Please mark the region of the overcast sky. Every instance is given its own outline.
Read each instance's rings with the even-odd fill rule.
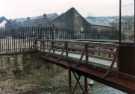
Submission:
[[[64,12],[68,9],[72,7],[74,7],[84,16],[89,16],[87,15],[94,16],[111,16],[118,15],[118,0],[0,0],[0,16],[6,16],[8,18],[15,18],[36,16],[41,15],[45,13],[53,13],[55,12],[60,14],[60,13]],[[126,13],[131,13],[131,8],[133,8],[132,5],[134,0],[123,0],[124,1],[123,5],[126,10]],[[124,2],[126,1],[126,3]]]

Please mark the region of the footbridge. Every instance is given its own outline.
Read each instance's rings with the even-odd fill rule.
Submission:
[[[117,41],[93,40],[60,40],[37,38],[27,38],[21,37],[23,38],[1,38],[0,41],[0,55],[12,55],[29,53],[33,53],[38,55],[43,61],[48,62],[51,64],[54,64],[64,68],[68,70],[69,86],[69,88],[70,94],[75,94],[76,88],[78,84],[83,94],[89,94],[88,89],[88,78],[95,80],[104,84],[123,91],[128,93],[129,94],[135,94],[135,77],[133,74],[129,74],[125,72],[120,71],[119,66],[118,58],[119,50],[119,45]],[[76,80],[76,82],[73,86],[72,80],[73,76]],[[84,78],[84,83],[82,84],[79,80],[83,78]],[[127,70],[131,68],[127,66]]]

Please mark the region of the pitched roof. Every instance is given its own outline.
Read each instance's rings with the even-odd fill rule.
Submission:
[[[22,26],[20,27],[25,26],[41,26],[42,24],[42,26],[46,25],[56,18],[58,15],[55,13],[51,14],[47,14],[42,16],[31,17],[23,18],[19,18],[14,20],[10,20],[7,25],[7,27],[9,27],[10,29],[10,27],[14,28],[18,27]]]
[[[73,30],[73,28],[78,28],[82,26],[83,27],[88,26],[86,25],[90,25],[90,23],[89,23],[85,20],[86,19],[82,17],[80,13],[79,15],[79,12],[74,8],[72,8],[70,9],[64,13],[62,14],[52,21],[52,25],[53,23],[56,27],[64,29],[68,29]]]
[[[48,24],[58,16],[56,13],[52,13],[54,14],[46,14],[42,16],[32,17],[31,16],[28,21],[27,19],[25,22],[26,23],[29,25],[38,26],[43,25],[47,25]]]

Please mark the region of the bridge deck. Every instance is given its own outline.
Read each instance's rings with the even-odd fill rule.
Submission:
[[[115,88],[129,93],[130,94],[134,94],[135,92],[135,78],[133,78],[129,75],[124,74],[116,71],[114,70],[112,70],[112,71],[105,79],[104,76],[107,71],[107,69],[105,68],[100,67],[96,67],[91,64],[87,65],[89,64],[82,64],[78,63],[78,60],[73,58],[69,57],[68,58],[64,56],[63,57],[57,54],[50,54],[47,56],[45,52],[44,54],[46,55],[41,55],[41,59],[42,59],[48,62],[61,66],[65,68],[70,69],[77,72],[78,74],[86,76],[94,80],[98,81]],[[58,58],[61,57],[61,59]]]
[[[104,43],[96,42],[92,42],[84,41],[86,42],[80,41],[82,42],[76,41],[61,41],[41,40],[8,40],[3,42],[3,40],[1,40],[0,43],[0,55],[4,55],[21,54],[35,52],[40,54],[39,57],[44,60],[53,64],[56,64],[63,67],[71,70],[78,73],[79,74],[88,77],[92,79],[121,90],[129,93],[130,94],[135,94],[135,77],[124,73],[119,73],[121,72],[117,71],[117,64],[111,68],[111,71],[109,71],[109,75],[105,76],[108,71],[108,69],[111,65],[113,61],[118,59],[115,59],[117,51],[113,50],[116,49],[117,49],[117,45],[113,43],[108,43],[102,42]],[[102,65],[103,66],[98,66],[98,65]],[[11,44],[13,43],[14,45]],[[81,63],[80,61],[81,58]],[[67,55],[68,53],[68,57]]]
[[[108,59],[103,59],[92,56],[88,58],[88,62],[89,61],[94,64],[100,65],[104,66],[102,65],[106,66],[110,66],[112,61]],[[75,58],[76,59],[80,59],[81,55],[79,54],[72,53],[68,53],[68,57]],[[60,55],[61,55],[61,52],[59,51],[55,51],[55,54]],[[54,54],[52,53],[54,52],[49,52],[47,49],[46,52]],[[65,56],[66,56],[66,53],[62,54]],[[116,63],[114,67],[117,67]],[[85,60],[85,58],[82,59]]]

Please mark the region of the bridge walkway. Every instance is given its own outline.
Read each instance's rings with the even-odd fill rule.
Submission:
[[[118,71],[117,60],[117,54],[118,48],[117,50],[117,45],[110,44],[106,43],[102,43],[102,44],[95,42],[90,43],[88,42],[83,42],[63,41],[44,41],[42,42],[41,43],[40,54],[40,58],[45,61],[50,63],[55,64],[69,70],[69,86],[71,90],[72,93],[70,94],[74,94],[76,86],[76,84],[73,88],[71,85],[71,75],[70,73],[72,72],[77,81],[77,83],[84,94],[88,94],[87,87],[88,89],[87,82],[87,78],[89,78],[95,80],[104,84],[131,94],[135,94],[135,77],[131,75],[124,73]],[[84,77],[85,78],[84,85],[81,86],[81,84],[79,81],[81,77]]]

